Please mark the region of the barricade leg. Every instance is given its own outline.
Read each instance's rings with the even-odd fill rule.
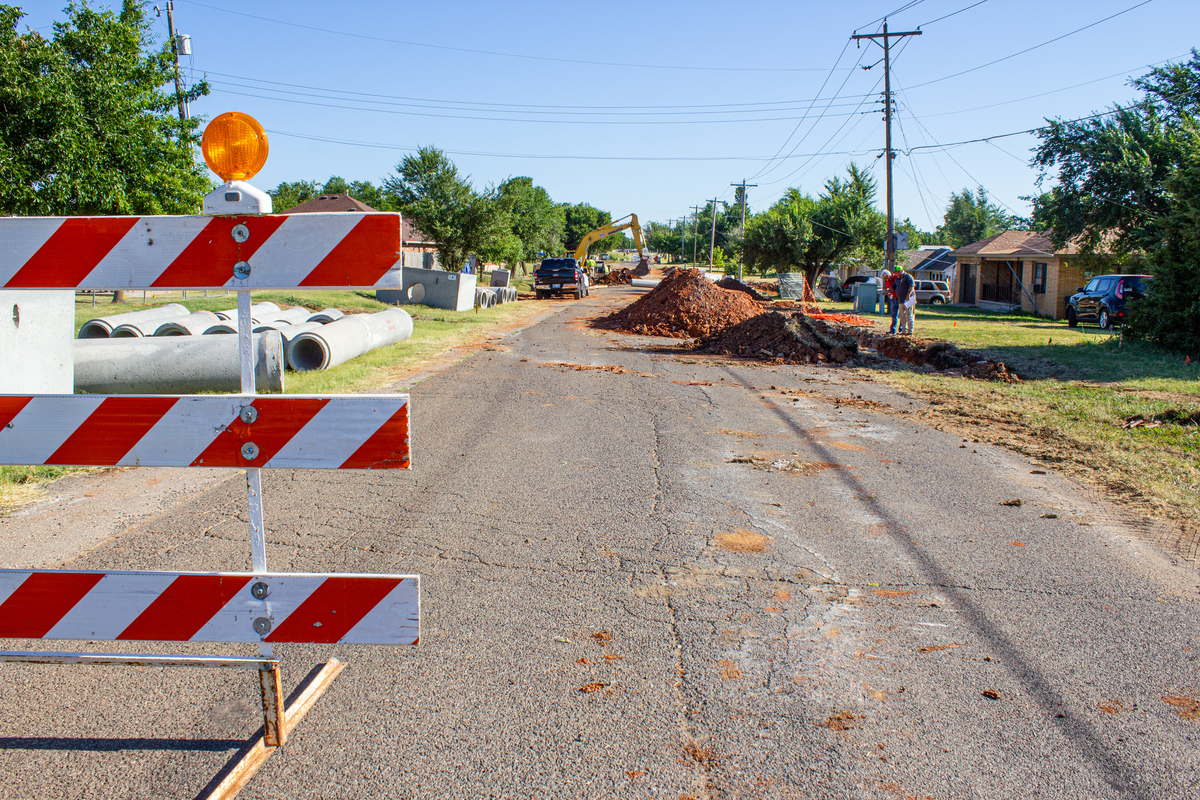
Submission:
[[[286,728],[284,698],[282,692],[280,672],[277,666],[272,668],[259,670],[262,707],[264,719],[264,743],[269,746],[281,747],[286,741]]]

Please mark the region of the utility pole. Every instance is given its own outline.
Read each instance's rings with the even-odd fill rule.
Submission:
[[[743,264],[745,241],[746,192],[747,186],[757,188],[757,184],[747,184],[745,178],[740,184],[729,184],[735,187],[740,186],[742,190],[741,195],[741,224],[742,246],[739,252],[738,277],[740,283],[743,279]]]
[[[681,217],[679,221],[680,227],[681,242],[680,257],[680,262],[681,264],[685,262],[686,223],[686,219]]]
[[[697,206],[692,206],[693,214],[693,260],[692,265],[695,266],[697,259],[697,247],[698,225],[698,213],[701,207]]]
[[[710,253],[709,268],[713,268],[715,249],[715,226],[716,206],[719,199],[715,198],[712,201],[712,229],[710,247]]]
[[[174,80],[178,106],[179,119],[184,122],[188,117],[188,112],[183,94],[179,58],[179,41],[176,34],[173,17],[173,0],[167,0],[166,4],[168,29],[175,64],[174,71]]]
[[[890,89],[890,39],[921,35],[921,30],[895,33],[889,33],[886,18],[883,23],[882,33],[863,35],[853,34],[851,39],[858,41],[865,39],[875,41],[881,38],[884,55],[885,82],[884,101],[885,123],[886,194],[887,200],[887,237],[885,249],[885,264],[890,273],[895,271],[895,243],[892,170],[892,165],[895,155],[892,149],[891,129],[892,109],[892,95]]]

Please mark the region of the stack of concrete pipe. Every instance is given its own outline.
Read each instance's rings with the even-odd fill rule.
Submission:
[[[376,349],[408,340],[413,333],[413,321],[408,312],[398,308],[393,308],[373,314],[347,315],[325,325],[318,330],[302,332],[288,342],[286,350],[288,364],[295,371],[325,370]]]
[[[96,318],[86,322],[79,331],[78,338],[83,339],[108,338],[113,335],[115,329],[124,325],[129,325],[131,330],[135,330],[138,324],[144,325],[153,332],[152,322],[163,323],[170,319],[187,316],[190,312],[182,305],[173,303],[160,307],[129,313]],[[145,333],[130,333],[131,336],[141,336]]]
[[[476,287],[476,304],[481,308],[487,308],[492,307],[498,304],[517,301],[517,290],[513,287]]]
[[[237,334],[237,309],[216,312],[200,311],[192,313],[178,303],[158,308],[89,320],[81,328],[75,348],[77,391],[104,393],[191,393],[205,391],[240,391],[238,337],[211,334]],[[404,341],[412,335],[412,319],[404,310],[392,309],[376,314],[347,316],[333,307],[314,313],[298,306],[284,311],[269,302],[252,305],[258,392],[266,393],[283,391],[283,369],[327,369],[376,348]],[[302,336],[306,338],[296,351],[298,361],[292,362],[293,343]]]

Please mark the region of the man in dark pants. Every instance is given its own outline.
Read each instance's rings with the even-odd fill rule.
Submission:
[[[914,305],[909,302],[915,290],[915,284],[911,275],[905,271],[902,266],[897,266],[897,272],[894,278],[893,285],[898,306],[899,330],[900,335],[913,335]]]
[[[885,269],[880,273],[884,284],[883,293],[891,318],[891,325],[889,333],[895,335],[897,324],[898,302],[897,302],[894,288],[895,276]]]

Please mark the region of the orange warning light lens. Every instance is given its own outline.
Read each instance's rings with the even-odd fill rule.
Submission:
[[[263,128],[254,118],[239,112],[227,112],[216,117],[205,127],[201,147],[205,161],[211,170],[226,181],[249,179],[264,166],[268,153],[268,140]]]

